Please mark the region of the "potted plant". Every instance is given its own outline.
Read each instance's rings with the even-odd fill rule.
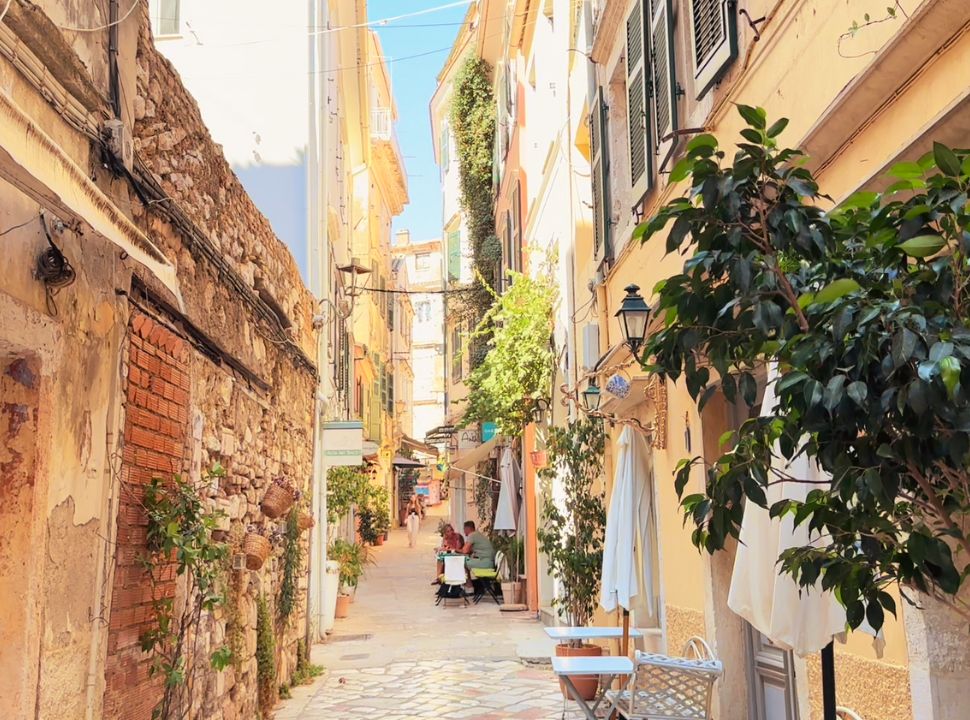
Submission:
[[[508,605],[522,604],[523,588],[520,579],[520,571],[523,566],[525,541],[512,534],[512,536],[501,536],[493,539],[494,546],[502,552],[505,558],[505,566],[500,578],[503,600],[503,604]]]
[[[378,546],[382,545],[385,539],[385,535],[390,527],[389,502],[387,489],[382,486],[370,486],[367,490],[366,497],[358,509],[359,527],[361,538],[365,543]]]
[[[587,626],[592,618],[600,584],[606,515],[603,493],[595,490],[594,485],[602,474],[605,433],[600,420],[588,418],[569,423],[565,428],[551,428],[548,437],[549,466],[540,473],[545,497],[542,528],[538,532],[540,548],[547,558],[551,574],[561,582],[561,594],[552,601],[559,614],[570,626],[579,627]],[[577,642],[556,646],[557,655],[579,655],[594,656],[602,654],[601,647]],[[596,696],[597,676],[575,677],[575,685],[584,698],[591,699]],[[556,481],[562,484],[563,503],[560,507],[552,498],[551,484]]]
[[[360,544],[338,539],[332,543],[329,553],[329,557],[340,564],[339,576],[340,586],[337,598],[335,617],[344,618],[349,614],[349,605],[352,600],[352,592],[355,592],[360,579],[363,575],[365,566],[371,562],[366,547]]]

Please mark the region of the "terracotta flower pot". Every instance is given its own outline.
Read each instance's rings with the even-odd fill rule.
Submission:
[[[382,546],[384,543],[384,535],[383,534],[377,536],[374,543],[375,546]]]
[[[311,515],[307,513],[300,513],[298,520],[298,527],[301,532],[313,528],[315,524],[315,518]]]
[[[503,600],[503,604],[510,605],[515,605],[522,604],[522,583],[518,582],[502,582],[501,584]]]
[[[530,451],[530,459],[534,468],[541,469],[545,467],[548,461],[547,456],[547,452],[543,450]]]
[[[595,699],[598,688],[598,675],[590,675],[586,676],[574,676],[570,678],[583,699],[589,701]],[[580,656],[593,657],[602,655],[602,648],[594,645],[584,645],[577,647],[559,644],[556,648],[556,656]],[[562,695],[568,699],[572,699],[563,680],[559,680]]]
[[[349,614],[349,606],[352,598],[348,595],[337,595],[336,601],[335,618],[346,618]]]

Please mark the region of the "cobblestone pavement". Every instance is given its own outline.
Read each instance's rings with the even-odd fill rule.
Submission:
[[[564,701],[549,667],[524,663],[522,659],[547,659],[554,649],[537,620],[526,613],[501,613],[492,601],[485,599],[478,605],[435,607],[430,581],[434,574],[434,549],[438,519],[432,513],[424,521],[417,547],[409,549],[404,531],[393,530],[389,543],[374,549],[375,565],[367,570],[347,619],[340,619],[328,642],[313,647],[312,660],[326,667],[327,673],[312,686],[293,689],[293,698],[278,706],[275,720],[350,720],[360,718],[387,720],[422,720],[428,718],[463,720],[558,720],[563,717]],[[566,718],[581,718],[579,711],[569,706]]]

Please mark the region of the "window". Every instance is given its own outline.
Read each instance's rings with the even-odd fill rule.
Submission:
[[[456,325],[452,331],[451,343],[452,361],[452,381],[457,382],[461,380],[463,376],[463,342],[461,329],[461,325]]]
[[[691,0],[691,22],[695,93],[699,100],[720,78],[737,55],[736,3],[726,3],[721,0]]]
[[[627,63],[627,81],[631,183],[636,198],[641,198],[652,186],[654,169],[664,165],[675,144],[671,135],[678,127],[677,100],[680,90],[675,74],[672,0],[639,0],[628,17],[626,25]],[[654,157],[659,155],[659,163],[654,163]]]
[[[431,270],[431,257],[430,253],[420,253],[415,255],[415,269],[419,272],[426,272]]]
[[[460,230],[455,230],[447,233],[448,267],[448,281],[454,281],[459,280],[461,275],[461,245]]]
[[[522,251],[523,247],[522,240],[521,192],[521,183],[517,180],[515,184],[512,196],[512,208],[511,212],[512,226],[512,256],[510,264],[510,269],[520,272],[522,271]]]
[[[440,162],[443,175],[447,173],[450,165],[450,131],[447,123],[443,123],[441,129],[439,141],[440,148]]]
[[[180,34],[180,0],[149,0],[151,25],[156,37],[175,36]]]
[[[593,204],[594,214],[594,255],[598,261],[602,260],[608,264],[612,262],[611,223],[611,203],[609,181],[609,146],[608,123],[609,113],[601,87],[597,91],[589,120]]]

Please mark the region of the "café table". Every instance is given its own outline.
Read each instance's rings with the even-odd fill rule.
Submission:
[[[569,694],[588,720],[597,720],[596,711],[605,696],[605,689],[609,687],[615,677],[619,675],[631,675],[634,670],[633,661],[626,657],[608,656],[552,656],[551,661],[554,674],[563,681]],[[572,679],[577,676],[588,676],[597,674],[599,681],[597,696],[591,704],[581,696]]]

